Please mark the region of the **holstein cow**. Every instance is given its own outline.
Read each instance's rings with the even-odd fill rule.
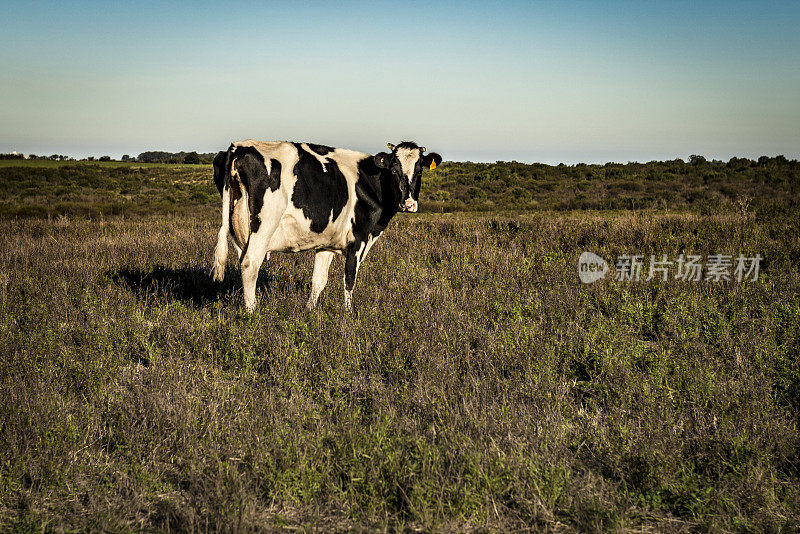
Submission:
[[[256,281],[261,264],[270,252],[316,251],[310,296],[305,309],[313,309],[327,282],[329,267],[334,254],[345,254],[344,291],[345,307],[352,312],[352,294],[359,266],[396,212],[417,212],[423,165],[432,169],[441,163],[441,156],[411,142],[403,142],[398,145],[388,144],[390,151],[374,155],[314,144],[247,140],[233,143],[226,152],[219,152],[214,160],[214,179],[222,197],[222,224],[218,235],[213,270],[213,279],[221,281],[224,276],[230,233],[240,262],[246,309],[253,310],[256,304]]]

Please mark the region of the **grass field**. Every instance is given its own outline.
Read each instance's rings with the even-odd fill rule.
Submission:
[[[356,317],[342,311],[342,262],[336,260],[318,311],[302,313],[310,286],[311,254],[275,255],[262,268],[257,312],[244,313],[237,269],[231,257],[226,281],[216,285],[207,274],[218,222],[214,208],[200,206],[193,212],[93,219],[68,216],[0,221],[0,525],[5,530],[254,530],[274,528],[476,530],[547,529],[555,531],[686,530],[790,532],[800,527],[800,220],[792,211],[643,212],[579,211],[508,214],[427,214],[397,217],[362,267],[355,293]],[[759,254],[765,258],[758,282],[616,282],[608,278],[587,286],[577,279],[577,259],[585,249],[609,258],[624,254]]]

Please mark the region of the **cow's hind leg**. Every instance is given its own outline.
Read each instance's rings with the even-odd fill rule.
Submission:
[[[241,260],[241,269],[245,306],[248,311],[254,311],[256,304],[256,286],[259,270],[267,253],[269,243],[279,224],[286,206],[286,201],[279,192],[267,194],[264,203],[260,216],[260,224],[256,232],[251,233]]]
[[[327,284],[329,268],[333,257],[335,253],[330,251],[320,251],[315,254],[314,265],[312,279],[311,293],[305,308],[307,312],[315,308],[317,304],[319,296]]]

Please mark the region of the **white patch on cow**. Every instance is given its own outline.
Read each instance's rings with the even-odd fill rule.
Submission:
[[[247,140],[232,143],[232,147],[250,147],[254,148],[263,156],[265,160],[272,158],[280,159],[279,155],[283,155],[293,151],[297,154],[294,145],[285,141],[280,141],[268,142],[249,139]]]
[[[398,148],[396,152],[396,158],[400,161],[403,173],[406,177],[410,185],[413,179],[415,166],[421,155],[420,150],[416,148],[412,149],[408,148]]]
[[[384,232],[380,232],[377,236],[370,235],[362,252],[359,253],[359,262],[363,262],[366,256],[374,244],[377,240]]]
[[[404,201],[406,211],[413,213],[417,212],[418,210],[418,202],[415,200],[410,196]]]
[[[307,143],[302,143],[301,146],[307,152],[312,155],[321,163],[323,172],[327,172],[326,163],[328,163],[327,156],[333,154],[330,152],[324,156],[320,155],[310,148]]]

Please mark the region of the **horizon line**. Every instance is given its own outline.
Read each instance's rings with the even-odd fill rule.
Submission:
[[[633,164],[644,164],[656,162],[668,162],[680,160],[685,163],[689,162],[692,156],[701,156],[709,163],[727,163],[733,159],[744,159],[756,162],[762,157],[772,158],[783,157],[791,163],[800,160],[799,156],[775,153],[771,154],[749,155],[715,156],[709,156],[699,153],[694,153],[684,157],[679,156],[644,159],[628,159],[624,161],[613,159],[608,159],[604,161],[594,161],[577,159],[569,161],[550,159],[537,160],[509,159],[444,159],[443,163],[471,163],[482,164],[515,163],[530,165],[542,165],[557,166],[561,165],[572,166],[584,165]],[[214,154],[219,151],[202,152],[198,150],[182,150],[174,151],[158,149],[148,149],[131,156],[128,152],[114,156],[111,152],[100,155],[84,153],[64,153],[56,151],[48,153],[24,152],[13,150],[0,152],[1,155],[13,154],[22,155],[25,161],[45,160],[69,162],[69,161],[80,162],[90,161],[98,163],[101,157],[109,157],[112,162],[125,162],[121,159],[126,155],[131,158],[130,163],[160,163],[158,162],[140,162],[135,160],[140,154],[151,152],[162,152],[172,154],[182,153],[187,154],[194,152],[200,155]],[[52,155],[63,156],[71,159],[63,160],[51,160]],[[36,159],[31,160],[29,156],[35,156]]]

